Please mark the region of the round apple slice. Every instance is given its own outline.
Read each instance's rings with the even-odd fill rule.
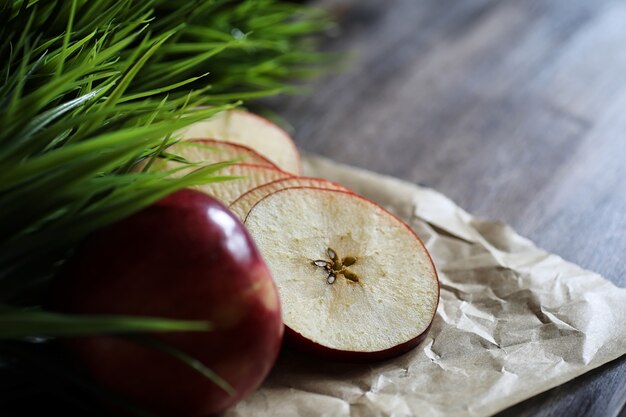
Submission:
[[[275,164],[253,150],[245,146],[224,141],[219,141],[212,139],[194,139],[179,142],[167,148],[166,151],[170,155],[183,158],[188,162],[197,163],[216,163],[229,160],[238,160],[243,163],[269,167],[279,169]],[[173,158],[160,158],[155,160],[150,167],[152,171],[158,170],[161,171],[180,167],[180,162]],[[134,170],[140,170],[149,162],[144,159]],[[184,170],[184,172],[189,172],[189,170]]]
[[[431,325],[439,301],[439,284],[435,268],[424,245],[409,227],[380,206],[351,192],[308,187],[280,189],[258,201],[246,217],[245,223],[268,265],[279,290],[287,338],[292,345],[302,350],[338,360],[380,360],[404,353],[422,341]]]
[[[229,142],[212,139],[193,139],[179,142],[168,148],[166,152],[180,156],[191,162],[213,162],[215,163],[227,160],[240,159],[242,163],[246,163],[276,168],[279,168],[266,158],[250,148],[242,145]]]
[[[292,177],[278,180],[262,185],[251,190],[242,195],[230,205],[229,209],[237,216],[243,220],[255,204],[266,196],[278,190],[294,187],[313,187],[327,189],[350,191],[346,188],[334,182],[323,179],[304,177]]]
[[[218,114],[209,119],[192,124],[177,133],[184,139],[201,138],[212,138],[218,140],[224,140],[250,147],[271,161],[281,169],[294,174],[299,174],[301,170],[300,158],[299,153],[292,139],[285,131],[266,119],[249,112],[239,110],[230,110]]]
[[[240,178],[219,182],[210,183],[193,187],[194,188],[213,196],[228,206],[240,196],[250,190],[261,185],[280,179],[289,177],[291,175],[275,168],[251,164],[238,163],[230,165],[220,170],[216,175],[221,176],[235,176]]]
[[[293,177],[292,175],[279,169],[269,161],[252,150],[242,146],[225,142],[217,142],[210,140],[194,140],[177,143],[168,148],[168,152],[181,157],[190,162],[207,164],[235,158],[241,158],[261,163],[236,163],[219,170],[215,175],[220,176],[236,176],[241,178],[220,182],[211,183],[193,187],[217,198],[228,206],[241,195],[258,186],[280,179]],[[151,171],[164,171],[183,167],[182,163],[172,159],[158,159],[151,167]],[[195,169],[193,166],[172,173],[172,177],[180,177]]]

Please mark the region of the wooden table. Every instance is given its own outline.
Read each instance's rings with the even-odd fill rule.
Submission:
[[[436,188],[479,217],[502,220],[549,251],[599,273],[621,286],[626,286],[626,1],[606,0],[327,0],[318,2],[336,17],[340,26],[325,43],[328,50],[354,53],[344,72],[323,77],[308,94],[281,101],[274,109],[293,125],[299,147],[347,163]],[[504,411],[498,416],[626,417],[626,358],[622,358],[572,381]]]

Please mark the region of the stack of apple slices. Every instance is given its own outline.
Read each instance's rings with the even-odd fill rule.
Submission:
[[[431,325],[439,301],[439,283],[434,265],[422,242],[409,227],[383,208],[340,185],[326,180],[298,176],[300,169],[300,157],[289,135],[269,121],[243,111],[229,111],[209,120],[193,125],[181,133],[184,140],[168,151],[193,162],[239,159],[243,160],[225,169],[224,174],[246,177],[239,180],[209,184],[200,189],[222,200],[247,227],[270,269],[279,291],[287,341],[302,350],[338,360],[363,359],[384,359],[407,351],[422,341]],[[172,168],[172,162],[165,162],[163,168]]]

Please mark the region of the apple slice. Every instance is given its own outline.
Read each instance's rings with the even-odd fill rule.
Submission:
[[[237,176],[242,178],[222,182],[210,183],[193,188],[202,191],[215,197],[228,206],[241,195],[258,186],[280,179],[293,177],[292,175],[279,169],[270,162],[253,151],[242,146],[225,142],[213,142],[209,140],[197,140],[181,142],[170,147],[168,152],[182,157],[191,162],[204,164],[242,157],[249,160],[262,162],[260,164],[250,163],[237,163],[221,169],[216,175],[223,176]],[[160,171],[176,169],[182,167],[181,163],[174,160],[164,159],[159,159],[151,167],[151,171]],[[172,177],[179,177],[192,171],[194,167],[190,167],[172,173]],[[214,144],[218,144],[217,148],[213,148]],[[219,153],[220,149],[224,153]]]
[[[215,163],[227,160],[240,159],[242,163],[246,163],[276,168],[279,168],[266,158],[247,146],[213,139],[193,139],[195,140],[182,141],[168,148],[167,152],[181,156],[191,162],[213,162]]]
[[[224,141],[219,141],[212,139],[195,139],[182,141],[168,147],[166,150],[168,154],[181,157],[190,162],[207,164],[212,163],[216,163],[229,160],[239,160],[239,162],[279,169],[276,165],[252,149],[245,146]],[[180,167],[179,163],[175,159],[161,158],[154,161],[151,166],[152,171],[156,170],[161,171]],[[149,162],[146,159],[135,167],[135,170],[140,170]],[[189,170],[184,170],[184,172],[189,172]]]
[[[213,196],[225,204],[228,205],[232,203],[240,196],[250,190],[264,184],[280,179],[290,177],[291,175],[275,168],[259,165],[240,163],[230,165],[220,170],[216,175],[223,176],[236,176],[241,178],[220,182],[210,183],[193,187],[194,188]]]
[[[271,270],[279,291],[287,340],[299,349],[337,360],[380,360],[404,353],[422,341],[431,325],[439,301],[439,283],[434,265],[422,242],[408,226],[378,205],[351,192],[308,187],[280,189],[258,201],[246,217],[245,224]]]
[[[237,216],[243,220],[255,204],[266,196],[278,190],[295,187],[312,187],[338,190],[351,191],[341,185],[324,179],[304,177],[292,177],[278,180],[262,185],[251,190],[242,195],[230,205],[229,209]]]
[[[225,167],[218,171],[215,175],[220,176],[225,176],[242,177],[230,180],[205,184],[192,187],[197,190],[201,191],[214,197],[226,205],[230,205],[240,196],[250,190],[267,183],[280,179],[292,177],[291,175],[276,168],[260,165],[241,163],[237,163]],[[152,168],[158,170],[173,169],[180,166],[177,162],[170,161]],[[185,169],[172,174],[175,177],[179,177],[189,172],[193,168]]]
[[[266,119],[249,112],[238,110],[230,110],[218,114],[207,120],[195,123],[177,132],[183,139],[212,138],[218,140],[224,140],[250,147],[271,161],[281,169],[294,174],[299,174],[301,170],[300,158],[299,153],[292,139],[285,131]]]

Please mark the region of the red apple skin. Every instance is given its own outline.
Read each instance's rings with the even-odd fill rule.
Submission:
[[[182,189],[138,213],[97,233],[80,248],[58,281],[56,302],[62,311],[89,314],[116,314],[210,321],[215,329],[208,332],[180,332],[158,333],[149,335],[196,358],[228,382],[237,393],[230,395],[193,369],[164,353],[119,337],[103,336],[73,339],[69,345],[84,366],[98,382],[140,407],[159,416],[196,417],[217,413],[236,403],[259,386],[272,368],[280,349],[283,333],[278,294],[269,271],[251,238],[240,221],[215,199],[196,191]]]

